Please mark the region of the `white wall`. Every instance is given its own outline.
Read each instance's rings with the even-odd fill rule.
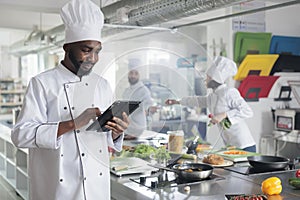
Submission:
[[[295,36],[300,38],[300,25],[299,16],[300,4],[274,10],[266,11],[266,32],[270,32],[274,35]],[[273,133],[272,132],[274,126],[271,113],[270,111],[271,107],[280,107],[280,104],[284,104],[284,102],[275,102],[271,99],[262,99],[256,103],[250,103],[251,106],[254,112],[254,116],[251,120],[247,120],[249,126],[253,134],[258,145],[261,136],[269,135]]]
[[[274,35],[295,36],[300,38],[300,23],[299,16],[300,4],[292,6],[266,11],[265,15],[266,27],[266,32],[270,32]],[[284,102],[276,102],[272,99],[263,98],[258,101],[260,102],[249,102],[250,107],[254,110],[254,117],[246,121],[250,129],[257,144],[257,149],[260,150],[260,141],[261,137],[272,134],[273,129],[274,125],[271,112],[271,108],[283,107]],[[229,52],[228,57],[233,58],[233,33],[229,19],[220,23],[214,23],[208,26],[208,54],[212,56],[212,51],[211,44],[212,38],[220,38],[221,36],[225,38],[225,41],[230,41]],[[214,144],[217,139],[218,139],[219,133],[216,127],[213,127],[208,130],[207,137],[211,144]],[[220,140],[217,144],[217,148],[224,145]]]
[[[8,53],[9,47],[7,46],[0,46],[0,78],[18,78],[19,74],[18,75],[19,63],[19,59],[13,56]]]
[[[300,6],[299,4],[295,4],[297,5],[294,5],[277,9],[266,12],[266,30],[267,32],[271,32],[273,35],[277,35],[292,36],[300,37],[300,19],[299,21],[300,13],[299,15]]]
[[[3,78],[10,77],[14,78],[18,77],[18,68],[19,66],[18,61],[19,63],[18,58],[15,57],[10,54],[9,53],[9,46],[14,42],[25,38],[27,34],[27,31],[8,29],[6,29],[0,28],[0,78]]]

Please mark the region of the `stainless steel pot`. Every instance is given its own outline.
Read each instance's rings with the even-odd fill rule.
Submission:
[[[211,165],[198,163],[186,163],[182,164],[176,164],[171,168],[177,171],[176,174],[177,174],[179,178],[186,180],[193,180],[191,181],[202,180],[208,178],[213,172],[213,168]]]
[[[213,172],[213,168],[212,166],[208,164],[196,163],[185,163],[183,164],[176,164],[171,168],[163,167],[154,165],[150,165],[152,166],[161,169],[174,172],[178,177],[180,179],[192,181],[202,180],[208,178]]]
[[[272,170],[283,169],[287,167],[289,163],[289,159],[287,158],[275,156],[271,156],[264,155],[260,156],[251,156],[247,157],[247,159],[250,165],[255,168],[257,169],[268,170]]]

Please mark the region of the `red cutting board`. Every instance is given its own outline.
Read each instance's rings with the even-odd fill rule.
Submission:
[[[257,98],[264,98],[268,97],[270,91],[273,86],[273,85],[279,77],[280,76],[263,76],[249,75],[251,76],[247,76],[241,83],[238,89],[242,97],[247,99],[256,98],[256,93],[251,93],[251,88],[258,88],[259,90]],[[249,94],[247,93],[250,92]]]

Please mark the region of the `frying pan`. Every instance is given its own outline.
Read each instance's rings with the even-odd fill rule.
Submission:
[[[151,165],[152,166],[161,169],[174,172],[178,177],[180,179],[193,181],[202,180],[207,178],[211,175],[213,171],[213,167],[212,166],[208,164],[196,163],[185,163],[183,164],[175,164],[172,168],[162,167]]]
[[[288,166],[289,162],[289,159],[287,158],[275,156],[271,156],[263,155],[261,156],[251,156],[247,157],[247,159],[250,165],[256,169],[267,170],[273,170],[282,169]]]

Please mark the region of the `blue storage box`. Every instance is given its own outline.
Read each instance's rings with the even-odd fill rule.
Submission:
[[[300,56],[300,37],[281,36],[273,36],[271,40],[270,49],[270,54],[283,54],[292,55],[296,55]]]

